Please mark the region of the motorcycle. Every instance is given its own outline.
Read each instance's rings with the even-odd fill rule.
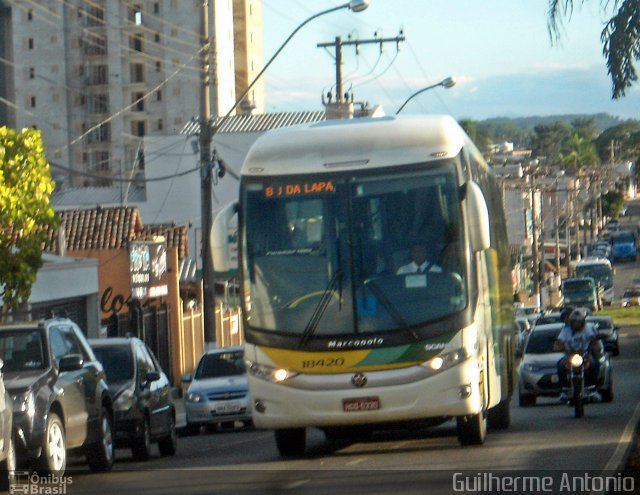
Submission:
[[[584,416],[584,403],[596,401],[598,396],[597,388],[595,385],[585,386],[585,370],[590,364],[590,354],[587,350],[583,352],[575,352],[569,356],[568,363],[570,368],[569,375],[569,389],[567,405],[574,407],[574,414],[576,418],[580,418]]]

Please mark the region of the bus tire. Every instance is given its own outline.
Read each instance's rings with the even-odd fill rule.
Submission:
[[[491,408],[488,412],[488,416],[487,418],[489,427],[495,429],[505,429],[509,427],[511,422],[510,409],[510,398],[507,398],[498,403],[495,407]]]
[[[487,421],[482,412],[472,415],[460,416],[456,417],[458,440],[462,446],[473,445],[480,445],[484,443],[486,436]]]
[[[306,444],[306,430],[303,428],[294,428],[290,429],[279,429],[274,431],[275,437],[276,445],[281,456],[293,456],[302,455],[304,452]]]

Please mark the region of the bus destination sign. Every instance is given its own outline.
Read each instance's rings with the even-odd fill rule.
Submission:
[[[264,196],[267,198],[275,198],[301,196],[313,194],[335,193],[335,186],[333,181],[304,181],[295,183],[279,184],[265,187],[264,192]]]

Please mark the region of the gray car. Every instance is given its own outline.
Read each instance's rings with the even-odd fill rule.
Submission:
[[[557,363],[563,357],[563,353],[554,350],[554,345],[562,328],[562,323],[553,323],[551,324],[536,325],[527,341],[520,366],[519,391],[519,405],[523,407],[534,406],[538,397],[559,397],[562,392],[557,369]],[[610,354],[605,352],[600,358],[598,384],[598,390],[603,402],[610,402],[613,398],[613,375]]]
[[[244,366],[243,351],[242,347],[233,347],[209,350],[202,356],[193,375],[187,373],[183,377],[183,382],[189,383],[185,399],[185,405],[187,420],[187,432],[196,433],[203,425],[212,425],[233,426],[236,421],[240,421],[246,426],[252,426],[251,407],[246,370]]]

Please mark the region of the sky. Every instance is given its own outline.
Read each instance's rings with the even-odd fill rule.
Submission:
[[[372,0],[367,10],[357,13],[344,9],[318,17],[302,28],[284,48],[265,73],[265,112],[323,110],[321,95],[335,88],[334,49],[317,48],[318,43],[333,42],[338,35],[343,39],[371,39],[377,31],[379,37],[394,38],[402,31],[406,39],[397,50],[394,42],[384,43],[382,54],[377,44],[362,45],[357,55],[353,46],[343,46],[343,90],[351,89],[355,102],[367,102],[372,106],[381,105],[386,114],[394,114],[414,92],[449,77],[456,79],[456,85],[448,90],[440,87],[425,92],[412,99],[401,113],[447,113],[458,119],[481,120],[494,117],[544,116],[566,114],[589,114],[603,112],[623,118],[640,119],[640,85],[633,86],[623,99],[611,99],[611,82],[602,53],[600,34],[612,11],[604,11],[601,0],[576,1],[572,16],[564,25],[559,43],[552,43],[547,27],[547,0]],[[300,24],[314,14],[342,4],[348,0],[263,0],[263,11],[265,63]]]

